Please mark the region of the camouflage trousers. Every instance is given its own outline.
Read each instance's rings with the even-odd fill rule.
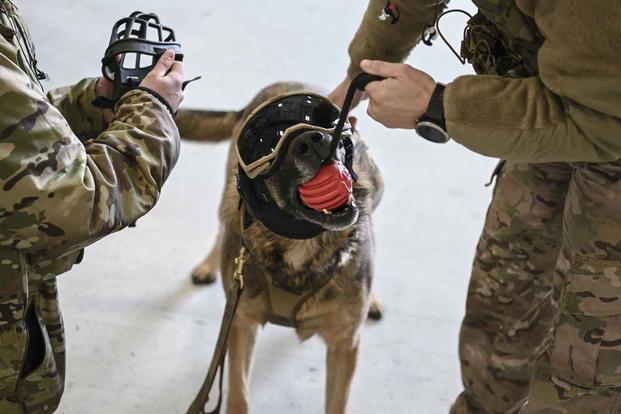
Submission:
[[[464,390],[450,411],[454,414],[471,413],[484,414],[621,413],[621,161],[613,163],[560,163],[528,164],[508,162],[501,166],[493,198],[477,249],[468,294],[466,313],[460,335],[460,356]]]

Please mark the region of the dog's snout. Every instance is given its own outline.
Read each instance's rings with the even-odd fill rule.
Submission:
[[[318,131],[314,132],[313,132],[311,136],[311,141],[315,143],[320,142],[324,137],[322,133]]]
[[[302,156],[313,153],[321,157],[326,155],[324,154],[328,151],[330,146],[330,139],[329,135],[319,131],[307,131],[297,136],[294,140],[294,149],[293,153],[297,156]]]
[[[308,151],[309,147],[307,146],[309,145],[304,142],[303,142],[298,145],[298,155],[305,155]]]

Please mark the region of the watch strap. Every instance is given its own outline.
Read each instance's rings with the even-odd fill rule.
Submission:
[[[425,113],[421,116],[420,121],[432,122],[438,125],[444,130],[446,130],[446,124],[444,114],[444,109],[443,100],[445,85],[441,83],[437,83],[431,96],[429,104]]]

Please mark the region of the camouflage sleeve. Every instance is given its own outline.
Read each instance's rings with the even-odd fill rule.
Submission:
[[[97,78],[87,78],[72,86],[63,87],[51,90],[47,94],[48,99],[61,113],[75,134],[82,140],[95,137],[101,133],[107,126],[104,120],[102,110],[93,106],[91,102],[96,98],[96,89]]]
[[[392,62],[402,62],[409,54],[421,37],[423,29],[428,25],[433,24],[435,19],[446,6],[447,0],[411,0],[394,2],[399,8],[401,17],[396,24],[391,24],[389,20],[383,21],[378,18],[386,5],[386,0],[370,0],[368,7],[361,23],[349,47],[351,61],[348,71],[348,75],[353,78],[360,71],[359,64],[362,59],[375,59]]]
[[[621,158],[621,95],[620,90],[621,56],[619,52],[621,45],[621,10],[615,2],[585,2],[581,0],[549,0],[537,3],[535,21],[545,39],[538,55],[539,76],[523,79],[502,78],[495,76],[464,76],[447,85],[444,96],[445,115],[448,132],[456,141],[481,154],[510,160],[530,162],[578,161],[593,162],[615,161]]]
[[[105,131],[96,138],[83,143],[76,137],[58,109],[52,105],[43,93],[16,64],[15,48],[0,39],[0,245],[21,249],[37,260],[56,257],[83,247],[110,233],[133,223],[153,207],[166,180],[178,157],[179,149],[179,135],[172,116],[161,102],[147,92],[136,90],[125,94],[119,101],[116,108],[116,118]]]

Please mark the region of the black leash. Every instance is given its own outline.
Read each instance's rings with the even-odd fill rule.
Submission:
[[[356,76],[352,81],[348,89],[346,96],[334,133],[333,138],[334,138],[331,144],[331,158],[335,156],[342,134],[345,122],[347,121],[355,93],[359,90],[364,91],[365,87],[371,82],[384,80],[385,78],[377,75],[373,75],[363,72]]]
[[[343,139],[342,134],[345,123],[347,121],[355,93],[358,91],[364,91],[367,85],[371,82],[384,80],[385,78],[377,75],[373,75],[363,72],[362,72],[353,79],[348,89],[344,103],[334,132],[329,155],[328,160],[335,158],[339,144]],[[345,163],[354,181],[357,181],[357,177],[352,167],[353,163],[353,144],[350,139],[345,142],[345,145],[351,146],[350,150],[346,151],[348,156]]]

